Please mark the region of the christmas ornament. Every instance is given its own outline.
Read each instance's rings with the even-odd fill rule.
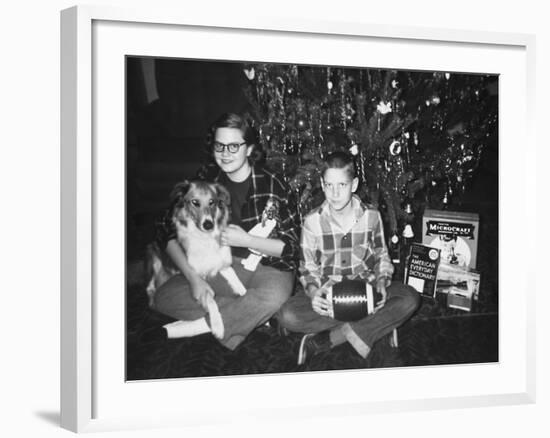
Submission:
[[[395,140],[390,144],[389,150],[391,155],[394,156],[399,155],[401,152],[401,145],[399,141]]]
[[[377,110],[380,114],[384,115],[389,113],[392,112],[392,103],[390,102],[386,103],[382,101],[380,101],[380,102],[377,106]]]
[[[411,204],[407,202],[405,205],[404,211],[409,215],[413,214],[412,204],[411,206]]]
[[[414,237],[414,233],[411,225],[410,224],[406,224],[402,233],[402,236],[406,239],[411,239]]]
[[[349,152],[352,154],[350,155],[356,156],[359,152],[358,146],[357,144],[353,144],[349,149]]]
[[[391,259],[394,264],[400,263],[401,259],[401,254],[399,242],[399,238],[397,234],[393,234],[390,240],[388,247],[388,251]]]
[[[255,75],[255,71],[253,67],[249,68],[251,69],[243,69],[243,71],[248,80],[251,81],[254,79]]]

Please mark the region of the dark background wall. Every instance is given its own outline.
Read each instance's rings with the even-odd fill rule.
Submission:
[[[193,177],[200,163],[204,161],[204,140],[209,125],[223,112],[241,112],[247,105],[242,89],[247,80],[239,63],[170,59],[160,59],[127,57],[127,204],[128,257],[133,258],[141,253],[144,243],[153,238],[153,221],[165,205],[169,191],[176,182]]]

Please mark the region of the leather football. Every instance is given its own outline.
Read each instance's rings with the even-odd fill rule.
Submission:
[[[363,280],[350,280],[344,279],[344,280],[332,286],[329,290],[327,295],[327,299],[332,302],[332,317],[339,321],[356,321],[365,317],[374,311],[374,296],[372,286]]]

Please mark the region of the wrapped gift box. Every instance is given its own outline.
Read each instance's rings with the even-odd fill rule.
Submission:
[[[464,295],[470,297],[475,300],[477,300],[479,296],[480,282],[480,273],[472,269],[465,267],[441,263],[439,267],[437,275],[436,293],[443,293],[447,294],[451,292]]]
[[[441,264],[446,263],[475,269],[477,253],[479,224],[479,215],[475,213],[471,213],[426,209],[424,213],[423,220],[422,243],[441,250]]]

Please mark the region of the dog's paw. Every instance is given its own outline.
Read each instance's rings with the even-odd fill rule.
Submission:
[[[241,284],[238,284],[232,285],[234,293],[240,296],[244,296],[245,295],[247,291],[243,284],[239,282]]]
[[[233,269],[229,267],[229,268],[222,269],[219,273],[226,279],[234,293],[240,296],[246,295],[246,288],[238,277]]]

